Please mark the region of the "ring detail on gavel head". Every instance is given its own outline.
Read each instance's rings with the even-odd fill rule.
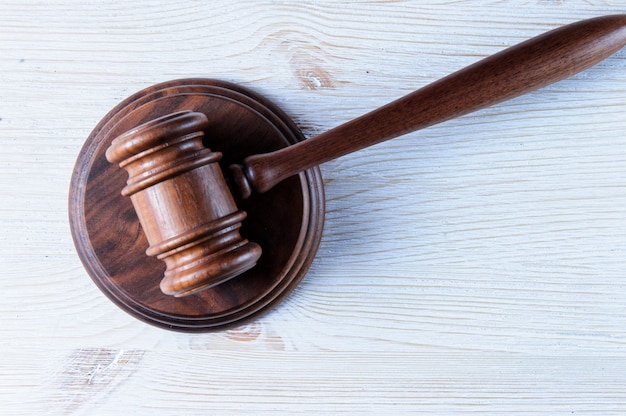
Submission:
[[[209,120],[202,112],[182,111],[161,117],[134,128],[118,136],[107,150],[106,157],[109,162],[118,164],[128,172],[129,178],[122,194],[130,197],[149,244],[146,253],[166,262],[166,270],[160,286],[163,293],[180,297],[212,287],[238,275],[253,267],[261,255],[261,246],[240,237],[241,222],[246,216],[246,212],[238,210],[224,178],[218,162],[222,155],[205,147],[202,141]]]

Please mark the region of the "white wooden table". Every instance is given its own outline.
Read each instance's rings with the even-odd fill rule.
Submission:
[[[0,413],[72,415],[465,414],[624,415],[626,409],[626,50],[570,79],[518,99],[353,154],[322,166],[327,196],[326,228],[318,255],[307,277],[283,304],[254,322],[226,331],[194,335],[170,332],[146,325],[117,308],[91,283],[74,250],[68,227],[67,194],[74,161],[89,132],[111,107],[133,92],[158,82],[185,77],[217,78],[245,85],[278,103],[309,137],[364,113],[496,51],[563,24],[593,16],[626,12],[623,1],[342,1],[124,1],[3,1],[0,17]]]

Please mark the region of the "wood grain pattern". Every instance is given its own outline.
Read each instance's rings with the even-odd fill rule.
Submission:
[[[315,256],[323,230],[324,210],[323,189],[319,169],[311,169],[287,180],[270,192],[234,202],[227,189],[211,190],[212,184],[229,165],[250,155],[271,151],[303,139],[301,131],[282,111],[249,90],[222,81],[194,78],[170,81],[146,88],[119,104],[95,127],[79,153],[70,185],[69,206],[70,227],[77,253],[94,283],[115,303],[131,314],[150,323],[169,329],[201,331],[243,321],[268,309],[288,295],[304,277]],[[171,277],[171,258],[163,262],[152,255],[164,231],[175,235],[200,228],[189,224],[209,220],[210,225],[224,206],[233,211],[240,207],[246,218],[241,230],[259,246],[248,244],[242,248],[262,249],[264,254],[256,266],[242,275],[202,291],[196,295],[176,299],[164,290],[164,283]],[[209,152],[200,141],[200,162],[213,161],[222,154],[220,168],[209,165],[177,177],[178,190],[173,193],[169,183],[152,187],[150,204],[136,194],[129,198],[123,194],[141,188],[141,176],[135,174],[139,169],[132,167],[130,176],[106,158],[112,154],[126,156],[127,131],[132,141],[135,133],[146,132],[145,138],[159,139],[143,129],[161,123],[163,115],[170,121],[181,120],[171,113],[191,115],[196,121],[205,117],[208,125],[204,135],[214,152]],[[229,257],[240,255],[237,245],[225,258],[207,256],[209,261],[216,260],[218,267],[232,268]],[[180,192],[203,200],[204,207],[200,210],[198,201],[186,206],[176,195]],[[233,277],[215,272],[209,264],[209,271],[215,279]],[[164,214],[154,221],[154,209],[161,209]],[[130,147],[144,146],[151,141],[140,140]],[[145,179],[149,183],[160,177],[157,173]],[[181,240],[174,236],[167,239],[166,245]],[[217,196],[220,192],[225,197],[220,208]],[[192,107],[197,113],[181,113]],[[175,214],[186,218],[173,220]],[[187,253],[182,259],[194,258]],[[251,258],[244,254],[245,263]],[[176,160],[175,167],[183,166]]]
[[[269,153],[250,156],[236,170],[242,178],[239,182],[246,182],[244,195],[248,196],[251,188],[263,193],[284,180],[304,170],[381,142],[440,123],[530,92],[571,76],[592,66],[623,48],[626,43],[626,15],[610,15],[583,20],[558,28],[505,49],[413,92],[321,134],[292,146]]]
[[[121,312],[90,282],[73,249],[67,219],[67,191],[73,164],[88,133],[109,109],[132,92],[161,81],[196,76],[217,78],[244,84],[280,105],[309,136],[323,132],[501,49],[558,26],[589,17],[624,12],[623,5],[612,1],[373,2],[166,2],[156,1],[81,3],[63,0],[14,2],[5,0],[0,18],[0,259],[2,268],[0,314],[0,395],[3,413],[12,414],[261,414],[449,414],[557,414],[622,415],[626,410],[626,290],[625,139],[626,55],[622,52],[575,77],[504,104],[330,162],[323,167],[327,200],[326,227],[319,253],[307,277],[285,303],[259,321],[224,332],[199,335],[176,334],[150,327]]]

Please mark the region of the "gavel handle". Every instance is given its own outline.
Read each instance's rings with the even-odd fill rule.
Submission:
[[[283,180],[304,170],[366,147],[494,104],[518,96],[568,77],[591,66],[608,57],[626,45],[626,15],[611,15],[585,20],[561,27],[499,52],[373,111],[312,138],[274,152],[250,156],[240,165],[231,167],[241,188],[241,181],[246,182],[243,187],[259,192],[265,192]]]

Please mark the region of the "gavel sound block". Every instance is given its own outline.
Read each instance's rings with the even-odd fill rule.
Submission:
[[[166,270],[166,262],[145,253],[150,246],[130,198],[120,193],[127,186],[128,172],[106,160],[106,152],[115,138],[136,127],[172,113],[189,110],[206,115],[207,122],[202,140],[214,152],[223,154],[218,164],[224,168],[251,155],[273,151],[299,142],[304,138],[293,122],[279,109],[255,93],[225,82],[202,79],[187,79],[163,83],[140,91],[115,107],[95,128],[87,140],[77,160],[70,188],[70,221],[76,248],[87,271],[102,291],[121,308],[144,321],[166,328],[188,331],[201,331],[233,323],[266,310],[290,293],[303,277],[314,257],[322,233],[324,214],[324,200],[321,176],[316,167],[286,180],[268,192],[237,201],[238,209],[247,213],[239,233],[264,250],[256,265],[241,275],[194,295],[179,297],[163,294],[159,284]],[[164,201],[169,207],[178,201]]]
[[[626,45],[626,14],[592,19],[565,26],[500,52],[365,115],[308,140],[281,110],[255,93],[225,82],[203,79],[190,79],[167,82],[138,92],[114,108],[94,129],[78,157],[70,189],[70,222],[77,251],[92,279],[120,307],[149,323],[176,330],[201,331],[236,323],[265,311],[288,295],[304,276],[314,257],[321,237],[324,215],[324,195],[318,164],[380,142],[515,97],[571,75],[597,63]]]

